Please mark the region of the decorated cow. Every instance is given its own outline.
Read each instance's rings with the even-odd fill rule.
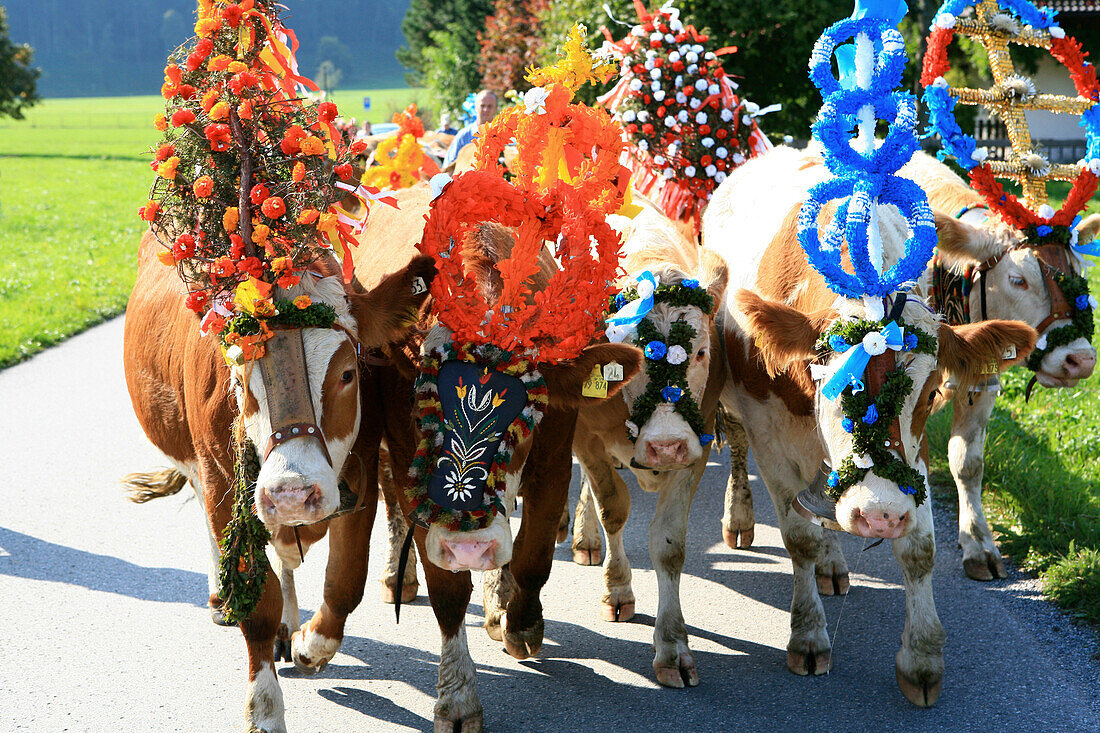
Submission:
[[[944,373],[963,386],[976,383],[991,364],[996,371],[1027,356],[1037,335],[1026,323],[997,320],[955,328],[941,323],[912,288],[931,256],[936,236],[933,215],[920,188],[896,173],[917,148],[913,97],[888,91],[899,83],[904,61],[904,42],[895,27],[905,9],[886,8],[872,8],[825,31],[811,57],[811,75],[826,99],[813,132],[824,144],[825,163],[832,177],[782,164],[786,157],[769,155],[745,165],[719,188],[703,219],[704,246],[724,256],[730,268],[724,337],[731,374],[722,401],[742,417],[761,474],[775,505],[780,528],[795,569],[787,665],[796,674],[823,674],[831,667],[831,649],[813,569],[824,553],[823,525],[865,537],[891,539],[905,579],[906,621],[896,665],[899,688],[912,703],[923,706],[935,703],[942,685],[944,632],[935,612],[931,581],[935,550],[922,431]],[[874,144],[875,117],[856,113],[868,108],[889,111],[890,131],[881,145]],[[802,207],[789,208],[788,189],[810,190]],[[848,137],[853,115],[860,134],[853,146]],[[831,71],[832,56],[838,50],[839,82]],[[874,99],[866,108],[855,99]],[[839,45],[854,37],[854,47]]]
[[[199,4],[197,38],[165,68],[166,113],[156,119],[166,137],[156,151],[157,182],[140,215],[151,227],[140,244],[138,277],[127,309],[124,351],[127,384],[138,419],[151,441],[173,462],[172,470],[129,476],[126,482],[138,502],[173,493],[189,481],[205,510],[212,551],[210,602],[217,619],[239,624],[247,643],[249,689],[246,712],[248,730],[285,731],[282,696],[274,667],[275,653],[290,658],[292,631],[295,657],[312,654],[320,632],[339,643],[345,619],[361,598],[377,485],[379,384],[360,384],[360,357],[403,337],[413,323],[435,269],[430,257],[417,257],[367,291],[351,283],[352,260],[345,246],[342,266],[332,248],[351,242],[356,221],[336,203],[349,192],[368,205],[379,193],[347,181],[352,165],[333,125],[335,105],[304,105],[295,84],[310,84],[293,73],[294,37],[279,21],[276,4],[262,0],[237,5]],[[329,530],[332,535],[324,605],[301,632],[292,579],[305,548]],[[276,550],[278,572],[271,569],[265,552],[269,540]]]

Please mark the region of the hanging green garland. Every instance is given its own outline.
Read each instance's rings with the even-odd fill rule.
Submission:
[[[234,425],[235,465],[234,486],[235,496],[232,517],[226,527],[221,544],[221,556],[219,566],[219,583],[226,622],[239,623],[250,616],[261,598],[270,566],[265,549],[271,535],[255,512],[254,494],[261,461],[250,439],[236,437],[239,429]]]
[[[1031,371],[1039,371],[1043,359],[1056,348],[1067,345],[1080,338],[1091,342],[1094,331],[1093,311],[1097,302],[1089,293],[1087,279],[1077,274],[1065,274],[1054,270],[1053,276],[1073,311],[1070,323],[1050,331],[1042,336],[1037,343],[1026,364]]]
[[[913,387],[912,380],[901,366],[886,375],[879,393],[872,396],[859,380],[845,387],[839,399],[843,414],[842,427],[852,435],[853,450],[828,477],[826,493],[837,501],[848,488],[864,479],[871,467],[877,476],[897,484],[902,493],[913,495],[917,506],[925,501],[927,494],[924,476],[887,449],[891,442],[890,425],[897,417]],[[818,351],[843,353],[853,348],[864,348],[868,341],[881,335],[888,324],[861,319],[834,323],[820,338],[817,344]],[[896,323],[905,330],[899,350],[936,356],[938,347],[938,339],[917,328],[905,326],[899,318]]]

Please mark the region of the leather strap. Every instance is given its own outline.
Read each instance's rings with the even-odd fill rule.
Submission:
[[[264,452],[264,460],[275,447],[293,439],[316,439],[331,466],[332,462],[323,434],[317,425],[312,402],[305,358],[302,329],[274,331],[272,337],[265,342],[266,354],[259,362],[267,400],[270,422],[273,428]]]
[[[888,348],[884,353],[871,357],[865,372],[866,387],[872,396],[877,397],[881,391],[887,374],[896,369],[896,353]],[[908,463],[899,417],[895,417],[889,426],[890,434],[890,444],[884,447],[897,451],[904,462]]]

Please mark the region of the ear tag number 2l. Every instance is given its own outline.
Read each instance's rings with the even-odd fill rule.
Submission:
[[[582,396],[596,398],[606,398],[608,394],[608,382],[604,377],[600,365],[596,364],[582,386]]]

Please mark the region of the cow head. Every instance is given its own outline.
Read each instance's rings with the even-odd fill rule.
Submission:
[[[421,256],[401,271],[388,277],[370,292],[348,292],[339,276],[317,277],[307,273],[297,286],[277,292],[274,298],[293,300],[305,294],[314,303],[325,303],[336,310],[335,326],[276,330],[265,343],[266,354],[256,361],[231,366],[231,378],[244,427],[261,460],[254,498],[257,514],[268,527],[315,523],[333,514],[340,505],[339,477],[358,433],[361,417],[358,371],[360,350],[384,345],[401,337],[416,320],[419,306],[426,296],[425,287],[435,273],[431,258]]]
[[[524,411],[544,412],[540,423],[521,440],[517,440],[505,470],[503,510],[492,513],[486,526],[465,528],[430,521],[425,544],[427,559],[439,567],[455,571],[496,569],[509,562],[512,554],[512,535],[507,515],[519,491],[521,476],[525,476],[525,491],[539,490],[539,467],[525,465],[535,441],[551,438],[541,432],[571,425],[580,405],[602,399],[583,396],[583,386],[595,369],[615,361],[623,367],[623,381],[608,383],[607,398],[614,394],[641,369],[641,352],[632,346],[605,343],[589,345],[574,359],[551,364],[529,360],[523,372],[514,376],[525,385],[533,385],[541,375],[546,387],[545,407],[537,410],[530,402]],[[495,224],[485,224],[463,246],[463,261],[472,280],[490,306],[496,303],[501,293],[501,275],[495,264],[509,257],[514,240],[509,230]],[[453,341],[451,331],[441,324],[435,324],[422,345],[422,354],[440,353]],[[545,286],[556,265],[544,247],[540,257],[541,271],[533,277],[535,291]],[[456,422],[451,415],[444,415],[435,442],[444,446],[453,445]],[[481,390],[472,407],[485,399],[493,380],[487,377],[486,383],[480,387],[467,381],[457,388],[467,401],[475,390]],[[497,389],[492,399],[503,399],[504,395]],[[507,430],[509,425],[497,425],[493,430]],[[482,460],[487,466],[492,450]],[[441,393],[441,404],[447,409]]]
[[[1060,245],[1030,246],[1017,230],[990,215],[982,221],[977,213],[974,221],[965,221],[936,212],[936,224],[939,236],[938,252],[948,265],[958,270],[974,268],[974,281],[970,294],[970,311],[974,320],[983,317],[982,290],[985,298],[984,317],[1021,320],[1040,330],[1040,348],[1045,336],[1068,323],[1059,286],[1052,285],[1054,273],[1059,271],[1080,275],[1083,268],[1081,258]],[[1037,381],[1045,387],[1071,387],[1092,374],[1097,358],[1096,351],[1087,338],[1079,338],[1053,348],[1034,364]],[[1091,241],[1100,229],[1100,215],[1091,215],[1077,229],[1080,243]]]
[[[910,297],[900,315],[906,334],[917,334],[916,329],[936,339],[925,354],[921,349],[886,350],[881,356],[873,356],[861,381],[871,397],[889,381],[888,374],[900,369],[913,384],[897,409],[897,425],[882,425],[889,428],[889,454],[926,479],[928,469],[920,455],[923,432],[943,371],[951,374],[963,385],[971,384],[990,369],[1000,370],[1026,356],[1033,348],[1037,335],[1034,329],[1022,322],[997,320],[962,326],[950,326],[939,323],[923,303]],[[851,354],[818,348],[820,337],[837,321],[873,320],[862,301],[839,300],[839,311],[831,308],[808,314],[743,290],[738,293],[738,305],[746,317],[747,326],[770,373],[807,369],[816,360],[827,374],[834,373]],[[837,521],[844,530],[862,537],[899,538],[911,529],[917,504],[912,487],[875,471],[897,476],[889,460],[877,461],[838,496],[836,508]],[[827,379],[817,380],[815,417],[830,466],[840,471],[849,458],[865,469],[868,455],[853,456],[853,425],[847,421],[839,400],[830,399],[821,393]]]
[[[698,272],[686,273],[670,264],[652,270],[659,284],[653,308],[636,327],[634,342],[646,354],[645,369],[622,388],[623,399],[632,413],[627,429],[634,441],[633,466],[654,470],[674,470],[693,464],[703,456],[703,448],[714,437],[704,433],[700,408],[708,382],[716,335],[714,304],[721,303],[728,278],[727,267],[720,257],[708,250],[702,250]],[[709,296],[710,309],[701,305],[697,294]]]

